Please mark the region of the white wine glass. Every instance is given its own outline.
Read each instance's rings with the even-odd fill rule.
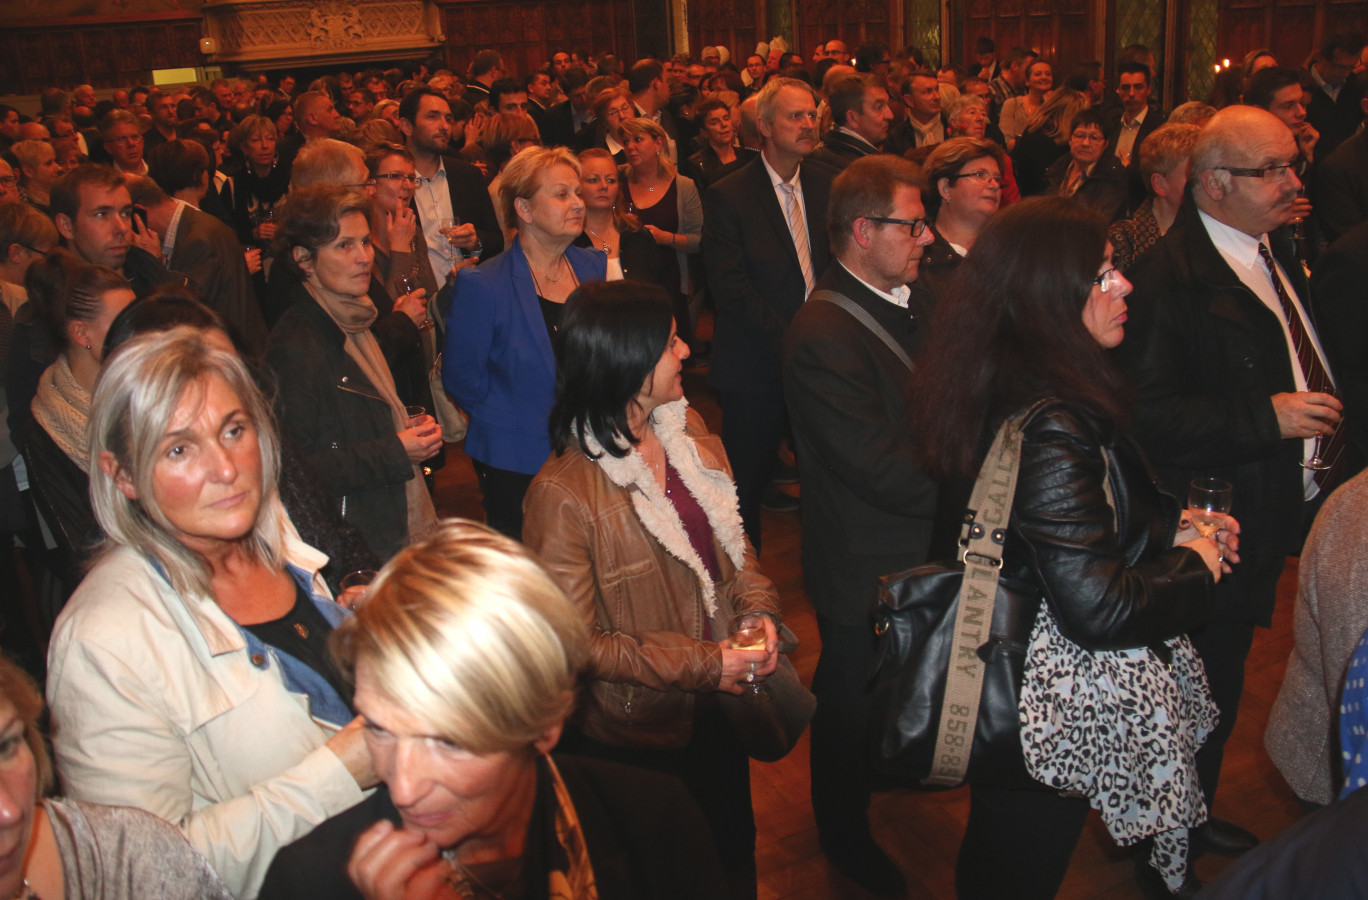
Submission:
[[[744,613],[733,617],[730,624],[729,640],[733,649],[744,650],[765,650],[767,645],[765,618],[762,614]],[[762,698],[768,699],[766,690],[761,683],[755,681],[756,664],[751,663],[750,672],[746,679],[747,685],[746,689],[754,699]]]
[[[1233,486],[1226,480],[1209,477],[1202,477],[1191,480],[1188,497],[1188,508],[1194,526],[1203,537],[1213,538],[1223,525],[1223,516],[1231,512],[1233,500]]]

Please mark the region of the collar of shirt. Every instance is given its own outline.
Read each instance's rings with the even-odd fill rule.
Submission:
[[[162,253],[163,261],[168,267],[174,250],[178,229],[186,204],[182,201],[172,198],[177,207],[171,218],[162,241]]]
[[[1133,120],[1127,121],[1123,111],[1121,122],[1122,129],[1138,129],[1145,120],[1149,110],[1148,104],[1137,113]]]
[[[1260,280],[1267,280],[1258,248],[1266,239],[1266,233],[1257,237],[1251,236],[1216,219],[1203,211],[1199,210],[1199,217],[1217,250],[1232,263],[1243,267],[1243,271],[1235,270],[1242,281],[1247,281],[1244,273],[1257,273]]]
[[[872,150],[877,150],[878,148],[861,135],[845,126],[837,126],[837,131],[846,135],[852,138],[868,147]]]
[[[619,153],[624,151],[625,149],[612,135],[605,132],[605,141],[609,153],[615,156]]]
[[[802,199],[801,170],[801,162],[791,179],[787,182],[782,179],[769,163],[762,151],[760,157],[763,165],[777,194],[782,196],[781,185],[789,183],[793,186],[798,197]]]
[[[884,291],[865,281],[837,260],[841,264],[842,268],[866,288],[888,302],[904,309],[908,309],[911,291],[909,286],[904,284],[894,288],[892,292]]]
[[[1339,93],[1345,82],[1335,85],[1329,84],[1320,74],[1316,65],[1308,66],[1309,74],[1315,86],[1324,91],[1332,100],[1336,100]]]

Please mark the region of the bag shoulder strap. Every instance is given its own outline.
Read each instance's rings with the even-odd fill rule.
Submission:
[[[810,295],[809,300],[823,300],[837,305],[848,313],[882,341],[909,370],[913,369],[913,363],[908,355],[883,326],[878,323],[867,311],[845,295],[826,289],[820,289]]]
[[[961,559],[964,563],[933,763],[923,783],[930,785],[958,786],[965,780],[975,735],[987,661],[980,657],[979,650],[989,639],[1007,529],[1019,471],[1023,425],[1037,410],[1038,404],[1008,419],[999,429],[975,483],[962,532]]]

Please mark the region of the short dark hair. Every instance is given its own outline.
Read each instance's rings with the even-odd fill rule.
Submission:
[[[1363,34],[1356,31],[1347,31],[1329,34],[1322,43],[1320,51],[1320,56],[1327,61],[1331,60],[1335,52],[1343,52],[1356,56],[1360,54],[1366,42]]]
[[[663,64],[658,60],[650,58],[639,60],[628,72],[627,80],[629,93],[636,94],[643,92],[655,81],[664,77],[664,71]]]
[[[517,79],[510,77],[505,77],[492,83],[489,89],[489,102],[492,110],[497,111],[502,97],[506,95],[526,92],[524,83]]]
[[[915,163],[892,154],[871,154],[854,161],[832,181],[826,223],[832,254],[839,255],[849,248],[852,227],[856,219],[874,216],[886,216],[892,211],[896,196],[896,188],[901,185],[923,189],[925,183],[921,170]]]
[[[67,172],[53,187],[50,193],[49,203],[53,216],[64,215],[73,221],[79,212],[81,190],[88,185],[112,190],[125,186],[124,180],[112,167],[98,164],[84,163]]]
[[[831,86],[827,93],[827,102],[831,112],[832,123],[837,126],[846,126],[848,112],[854,111],[858,113],[862,111],[867,90],[882,86],[872,74],[853,74],[838,78]]]
[[[1305,74],[1300,70],[1282,66],[1268,66],[1252,75],[1244,94],[1245,104],[1267,109],[1272,105],[1275,93],[1291,85],[1307,86]]]
[[[975,55],[979,55],[991,53],[996,53],[995,43],[991,37],[985,36],[981,36],[975,40],[974,49]]]
[[[1092,82],[1102,79],[1103,63],[1096,61],[1076,62],[1069,75],[1065,80],[1064,87],[1084,93],[1090,92]]]
[[[588,77],[584,70],[577,66],[570,66],[560,75],[558,80],[562,91],[568,96],[574,89],[585,86],[588,82]]]
[[[277,231],[273,243],[276,256],[296,278],[304,280],[305,274],[293,256],[294,247],[303,247],[312,259],[320,247],[336,238],[340,231],[340,220],[346,215],[357,213],[369,216],[369,200],[359,191],[340,185],[320,183],[293,189],[284,197],[277,209]]]
[[[868,41],[859,45],[854,54],[856,72],[866,73],[872,72],[875,66],[883,62],[883,56],[889,52],[888,44],[877,41]]]
[[[1103,118],[1098,108],[1088,107],[1079,111],[1069,123],[1069,136],[1081,127],[1094,126],[1105,135],[1107,129]]]
[[[155,147],[147,157],[148,175],[166,194],[173,195],[182,189],[200,187],[204,174],[210,171],[210,157],[204,146],[198,140],[177,138],[163,143]]]
[[[1150,83],[1152,79],[1152,73],[1148,64],[1136,61],[1121,62],[1117,67],[1118,79],[1123,75],[1128,74],[1144,74],[1146,84]]]
[[[1014,46],[1008,55],[1007,62],[1008,67],[1018,62],[1024,61],[1028,59],[1040,56],[1036,51],[1028,47],[1018,46]]]
[[[641,437],[630,432],[627,412],[667,347],[673,314],[671,301],[663,288],[640,281],[627,280],[584,284],[573,293],[565,304],[556,345],[556,400],[549,419],[552,444],[558,456],[573,446],[593,457],[586,438],[591,435],[610,456],[624,458]]]
[[[473,59],[468,70],[471,77],[476,77],[484,75],[495,68],[502,68],[502,56],[497,50],[487,49],[478,52]]]
[[[432,88],[424,87],[411,91],[403,97],[399,104],[398,117],[402,120],[414,123],[423,97],[434,97],[439,99],[450,107],[451,102],[443,92]]]
[[[167,331],[180,326],[188,326],[203,330],[215,328],[235,338],[226,321],[215,311],[204,304],[191,288],[174,284],[162,284],[147,296],[136,300],[123,309],[110,324],[103,346],[103,355],[107,357],[124,342],[142,333]]]
[[[838,60],[830,57],[824,57],[815,64],[811,72],[812,83],[820,88],[825,82],[826,77],[830,70],[836,66],[844,64]]]

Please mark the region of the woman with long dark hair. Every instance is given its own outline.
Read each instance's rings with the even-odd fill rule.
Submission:
[[[1178,502],[1158,487],[1138,446],[1129,434],[1125,384],[1106,353],[1123,340],[1129,282],[1113,266],[1101,218],[1064,198],[1034,198],[1004,209],[984,227],[936,314],[911,392],[925,464],[936,476],[973,478],[1003,421],[1025,411],[1019,471],[1003,558],[1003,578],[1037,586],[1044,610],[1018,616],[1035,630],[1009,636],[1027,650],[1022,688],[1024,774],[1019,785],[972,783],[970,818],[958,862],[957,883],[960,898],[1053,898],[1060,885],[1092,801],[1121,840],[1155,837],[1155,868],[1139,865],[1140,879],[1183,881],[1187,829],[1207,816],[1192,760],[1215,711],[1185,632],[1202,625],[1213,609],[1213,586],[1236,560],[1238,524],[1227,516],[1214,540],[1181,525]],[[1133,669],[1123,662],[1113,684],[1074,683],[1075,694],[1095,689],[1095,746],[1039,752],[1027,697],[1066,690],[1058,682],[1057,641],[1071,642],[1086,661],[1116,650],[1140,657]],[[1150,715],[1156,704],[1136,701],[1149,690],[1147,663],[1171,671],[1191,689],[1167,717]],[[1097,782],[1087,799],[1060,795],[1078,771],[1095,773]],[[1104,737],[1133,735],[1143,749]],[[1041,638],[1053,622],[1056,644]],[[1117,819],[1120,808],[1146,811]],[[1148,780],[1151,763],[1166,774]],[[1108,778],[1120,769],[1129,779]]]

